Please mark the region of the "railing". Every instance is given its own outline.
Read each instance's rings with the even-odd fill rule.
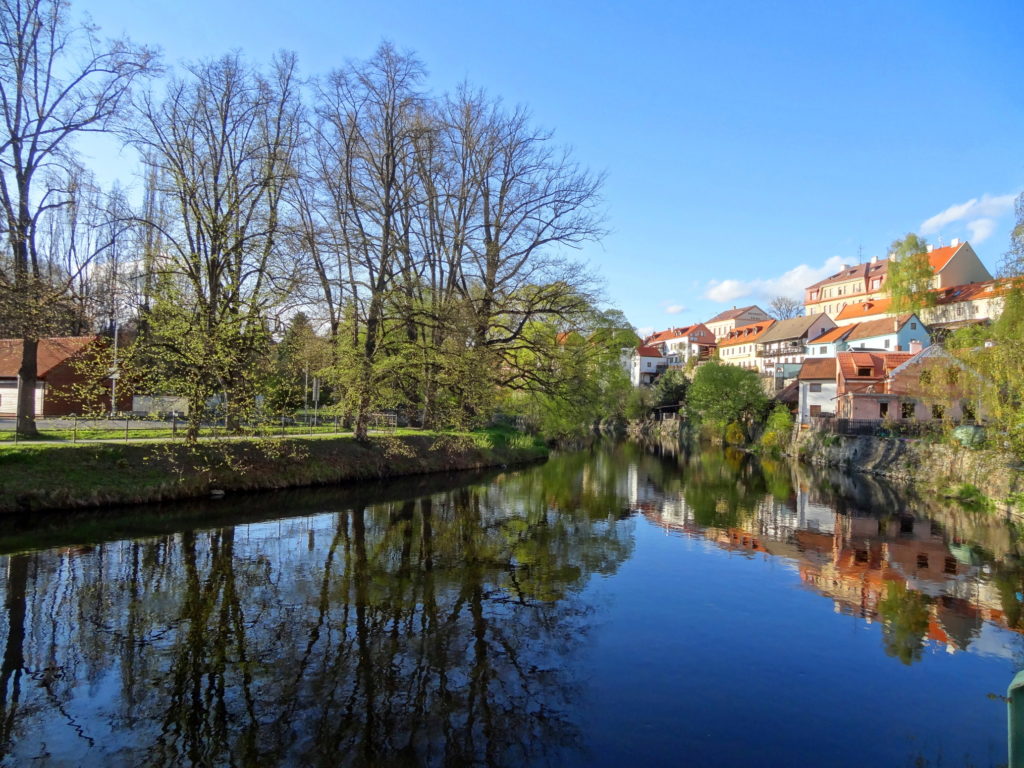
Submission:
[[[788,348],[762,349],[757,351],[755,356],[766,357],[778,357],[794,355],[801,355],[805,354],[805,349],[804,345],[796,345]]]
[[[828,415],[809,417],[807,423],[810,429],[815,431],[852,436],[907,437],[918,437],[941,434],[945,426],[941,420],[925,421],[903,420],[864,420],[837,418]]]

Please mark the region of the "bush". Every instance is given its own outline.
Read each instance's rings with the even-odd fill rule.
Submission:
[[[773,410],[768,418],[765,430],[761,437],[759,445],[765,451],[771,453],[778,453],[784,450],[791,441],[793,425],[793,419],[787,407],[779,403]]]
[[[725,431],[725,442],[729,445],[742,445],[746,443],[746,436],[742,427],[738,422],[734,421],[728,424]]]

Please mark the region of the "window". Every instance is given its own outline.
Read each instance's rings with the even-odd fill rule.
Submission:
[[[884,348],[888,349],[890,346],[890,339],[886,338],[884,341]]]
[[[825,355],[827,352],[827,347],[826,345],[822,345],[819,350],[820,354]]]
[[[821,405],[810,405],[810,417],[817,417],[821,415]]]
[[[928,558],[927,554],[922,553],[917,555],[917,569],[928,569]]]
[[[901,417],[904,419],[913,419],[915,414],[915,404],[911,402],[905,402],[901,404]]]
[[[910,325],[911,326],[911,330],[916,330],[917,328],[917,323],[912,322]]]
[[[821,392],[822,387],[821,383],[811,383],[809,386],[809,392]]]
[[[931,410],[933,419],[942,419],[944,415],[944,407],[939,404],[933,404]]]
[[[870,377],[872,372],[872,368],[863,367],[857,368],[857,377]]]
[[[883,419],[887,418],[889,409],[889,404],[887,401],[879,402],[879,417]]]

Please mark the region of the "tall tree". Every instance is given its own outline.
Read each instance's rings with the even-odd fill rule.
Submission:
[[[353,415],[356,439],[365,439],[379,388],[381,350],[387,334],[394,328],[388,306],[403,274],[411,271],[411,230],[414,206],[419,193],[416,156],[418,135],[429,129],[422,118],[425,103],[421,88],[424,72],[421,62],[384,43],[368,62],[351,64],[330,74],[317,88],[315,143],[315,171],[326,210],[324,218],[335,231],[333,247],[339,255],[348,297],[348,323],[339,340],[339,380]]]
[[[72,22],[66,0],[0,0],[0,107],[4,127],[0,139],[0,197],[7,248],[0,266],[0,308],[22,340],[16,429],[28,437],[36,434],[34,405],[37,374],[38,338],[45,333],[48,309],[67,287],[65,281],[50,282],[45,270],[46,255],[39,252],[36,230],[43,213],[68,204],[72,191],[48,180],[68,177],[64,170],[74,159],[73,139],[81,133],[108,130],[135,81],[155,69],[153,53],[123,40],[102,44],[93,25]]]
[[[913,312],[927,307],[934,306],[936,298],[932,290],[934,278],[934,271],[931,267],[927,250],[928,242],[914,233],[908,233],[904,238],[893,241],[889,246],[890,256],[885,286],[892,301],[890,310],[895,313]]]
[[[143,223],[160,231],[165,245],[158,271],[162,274],[162,301],[149,317],[152,345],[161,351],[165,370],[171,371],[172,385],[189,399],[189,439],[196,438],[208,398],[221,393],[228,421],[236,423],[255,400],[254,364],[267,349],[268,317],[281,297],[294,282],[297,264],[281,247],[284,190],[295,178],[294,159],[301,123],[296,57],[286,53],[275,59],[268,75],[257,71],[235,54],[189,67],[186,77],[171,81],[159,103],[147,94],[138,106],[139,122],[127,135],[152,163],[167,206],[163,217]]]

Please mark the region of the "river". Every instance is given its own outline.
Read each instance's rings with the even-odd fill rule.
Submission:
[[[1024,664],[1024,569],[1016,526],[990,513],[908,498],[875,481],[754,459],[740,452],[606,443],[556,455],[547,464],[499,472],[423,477],[379,485],[260,494],[207,502],[8,521],[0,540],[3,610],[0,619],[0,765],[403,765],[985,766],[1007,764],[1007,686]]]

